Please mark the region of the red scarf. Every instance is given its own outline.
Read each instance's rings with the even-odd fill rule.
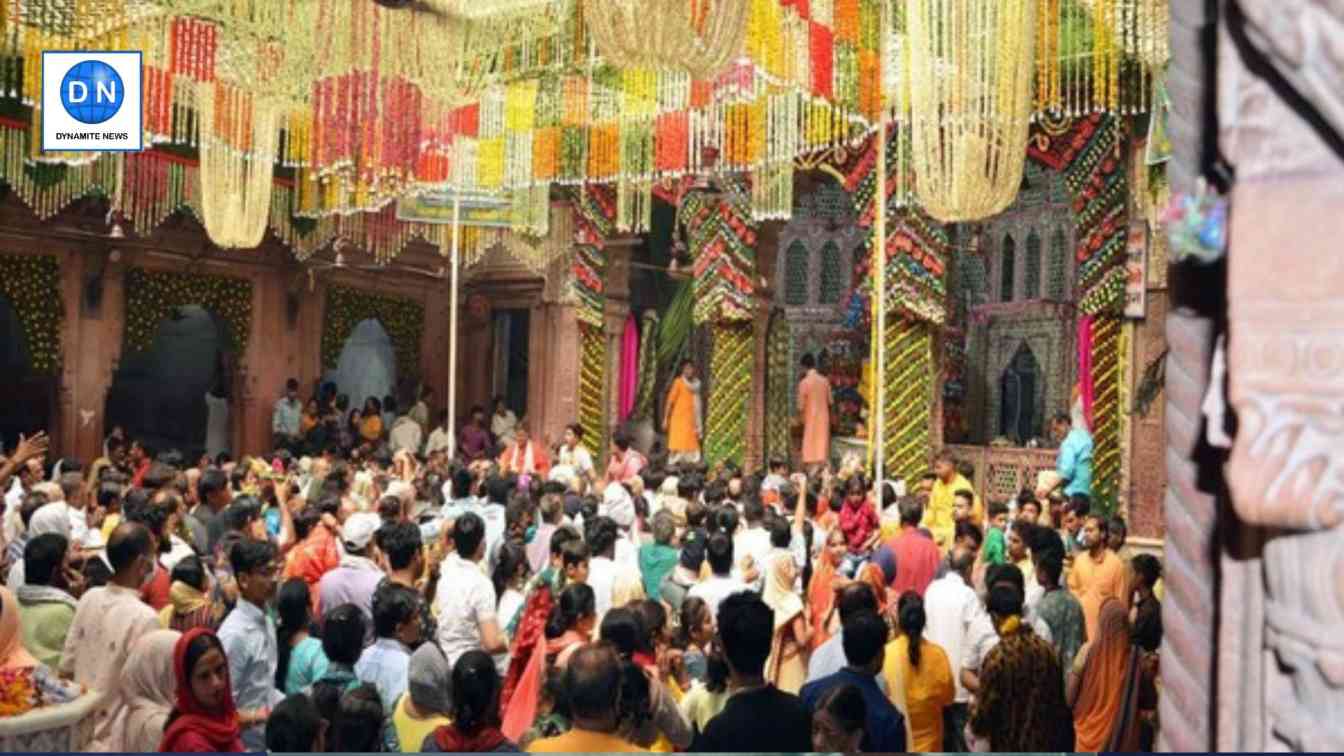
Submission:
[[[435,741],[441,752],[448,753],[470,753],[491,752],[508,742],[503,733],[497,728],[488,726],[481,729],[473,735],[463,735],[453,725],[439,726],[434,732]]]
[[[238,752],[242,750],[240,739],[241,730],[226,667],[225,673],[226,679],[224,710],[220,712],[211,712],[196,699],[191,686],[191,670],[186,669],[186,652],[191,643],[201,635],[216,636],[213,631],[204,627],[197,627],[186,632],[179,639],[174,650],[174,669],[177,681],[177,690],[174,711],[176,716],[166,729],[159,748],[159,752],[179,752],[183,750],[178,741],[184,735],[197,736],[207,741],[214,752]]]

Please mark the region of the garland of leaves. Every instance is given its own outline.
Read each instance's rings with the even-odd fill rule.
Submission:
[[[791,333],[789,323],[782,309],[776,308],[771,314],[767,330],[767,361],[765,439],[765,454],[767,459],[778,458],[789,460],[792,443],[791,430],[792,415],[790,399],[791,391]]]
[[[595,445],[597,450],[605,450],[607,433],[605,390],[606,373],[605,340],[603,329],[580,322],[580,346],[578,412],[577,421],[583,430],[586,443]]]
[[[1029,142],[1028,157],[1064,174],[1065,183],[1071,193],[1077,230],[1076,237],[1077,286],[1080,312],[1084,314],[1119,313],[1123,303],[1124,275],[1122,263],[1128,228],[1126,203],[1128,194],[1126,170],[1120,150],[1124,141],[1123,120],[1099,112],[1066,125],[1040,124]]]
[[[1121,321],[1116,315],[1105,314],[1094,317],[1091,356],[1094,387],[1093,414],[1094,464],[1092,489],[1095,497],[1114,496],[1119,486],[1121,459],[1121,404],[1120,400],[1121,362],[1119,354]]]
[[[57,257],[50,255],[33,256],[25,255],[0,255],[0,295],[9,301],[23,329],[32,370],[37,373],[53,373],[58,370],[61,359],[61,327],[64,316],[60,264]]]
[[[729,322],[711,323],[712,351],[710,362],[710,390],[705,427],[705,460],[710,466],[729,459],[740,465],[744,462],[749,410],[748,398],[751,394],[754,337],[750,323]]]
[[[638,360],[638,383],[634,407],[630,418],[638,420],[655,418],[657,403],[655,393],[658,370],[658,351],[655,336],[659,326],[658,314],[650,308],[644,313],[641,326]]]
[[[341,286],[328,287],[321,346],[323,366],[335,369],[346,341],[359,323],[368,319],[377,320],[387,332],[396,358],[398,374],[403,377],[419,375],[420,349],[425,321],[424,307],[422,303],[403,297],[371,293]]]
[[[933,325],[895,316],[889,320],[885,333],[886,343],[883,373],[886,379],[884,411],[884,424],[887,441],[884,446],[885,468],[889,475],[913,481],[926,470],[931,454],[930,423],[930,403],[933,398],[933,377],[935,372],[932,351]]]
[[[124,335],[125,347],[131,351],[142,351],[150,347],[160,323],[171,316],[178,307],[196,305],[214,314],[223,326],[225,341],[239,354],[246,353],[252,318],[253,285],[250,280],[209,274],[152,271],[133,267],[126,273],[126,317]]]
[[[584,431],[584,438],[601,453],[607,448],[608,429],[606,400],[607,368],[604,320],[605,260],[603,253],[604,242],[614,231],[616,205],[614,192],[607,187],[592,186],[585,188],[570,188],[569,196],[573,210],[576,241],[573,259],[573,288],[580,331],[579,391],[577,421]]]

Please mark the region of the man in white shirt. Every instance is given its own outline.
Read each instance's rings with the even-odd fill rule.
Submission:
[[[752,497],[743,504],[745,527],[734,536],[734,556],[745,573],[746,559],[750,557],[750,565],[754,566],[757,577],[756,583],[758,587],[763,583],[766,561],[772,549],[769,531],[763,526],[764,507],[758,497]]]
[[[389,432],[389,446],[393,454],[403,450],[413,454],[419,453],[423,437],[423,429],[410,415],[404,415],[396,419]]]
[[[943,750],[949,752],[964,752],[968,751],[963,732],[968,717],[970,693],[962,683],[961,664],[965,650],[970,644],[971,628],[985,611],[970,584],[972,568],[975,562],[974,553],[962,547],[955,547],[949,556],[947,573],[931,583],[925,592],[924,601],[927,620],[924,638],[942,647],[947,654],[956,688],[953,704],[944,709],[944,739]]]
[[[455,551],[444,560],[435,598],[438,615],[437,640],[449,664],[453,665],[460,656],[470,650],[479,649],[494,656],[502,675],[507,668],[507,644],[497,617],[497,597],[493,584],[483,571],[480,564],[485,555],[485,524],[478,515],[468,512],[457,519],[453,533]]]
[[[449,448],[450,432],[449,427],[449,415],[447,410],[440,410],[438,417],[438,424],[429,435],[424,451],[427,456],[439,451],[447,452]]]
[[[705,601],[712,616],[717,617],[719,604],[728,596],[740,592],[753,590],[750,585],[732,576],[734,549],[732,540],[722,533],[717,533],[709,538],[707,546],[707,559],[710,565],[712,574],[708,579],[692,586],[687,593],[687,598],[696,597]]]
[[[558,467],[564,466],[572,470],[574,474],[579,476],[593,484],[597,482],[595,467],[591,453],[582,443],[583,431],[582,427],[577,424],[569,424],[565,429],[562,441],[557,451],[554,470]]]
[[[973,694],[979,689],[978,671],[990,652],[999,643],[999,637],[989,613],[985,611],[979,614],[968,630],[967,641],[963,648],[959,683]],[[986,575],[986,592],[999,585],[1007,585],[1017,591],[1019,597],[1024,596],[1024,577],[1020,569],[1010,564],[989,566]],[[1053,643],[1053,637],[1048,624],[1024,606],[1022,620],[1030,625],[1037,636],[1049,643]]]
[[[501,447],[510,443],[514,440],[514,432],[518,423],[516,415],[506,406],[504,396],[496,396],[493,401],[494,409],[491,419],[491,432],[495,439],[496,445]]]
[[[127,702],[120,684],[121,674],[131,647],[138,638],[160,627],[157,614],[139,598],[139,590],[155,571],[154,559],[157,545],[151,532],[140,524],[126,522],[111,531],[106,555],[114,573],[106,586],[90,589],[80,599],[68,632],[58,669],[60,676],[104,693],[105,697],[93,713],[92,739],[86,750],[111,751],[127,716]]]
[[[610,517],[598,516],[585,524],[585,539],[591,550],[587,583],[594,591],[596,616],[599,624],[607,611],[613,607],[615,598],[619,595],[623,599],[643,598],[637,563],[634,569],[616,560],[616,545],[621,536],[616,522]]]

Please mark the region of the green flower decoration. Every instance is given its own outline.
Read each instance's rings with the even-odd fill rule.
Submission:
[[[160,322],[170,317],[175,308],[190,305],[197,305],[215,314],[224,324],[226,342],[240,354],[246,351],[250,334],[253,286],[249,280],[202,274],[148,271],[140,268],[131,268],[126,275],[126,320],[124,332],[125,346],[132,351],[142,351],[149,348]]]
[[[0,255],[0,295],[7,299],[14,310],[23,330],[32,367],[35,372],[46,374],[56,373],[60,366],[61,327],[64,317],[60,265],[56,256]]]

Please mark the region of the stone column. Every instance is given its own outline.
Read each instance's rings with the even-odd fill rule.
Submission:
[[[621,357],[621,343],[626,319],[630,312],[630,261],[633,247],[639,241],[632,237],[606,239],[602,252],[605,258],[604,297],[604,335],[606,350],[605,359],[604,404],[606,411],[607,426],[603,430],[603,438],[589,440],[596,447],[591,450],[605,461],[611,434],[619,425],[619,396],[618,387]]]

